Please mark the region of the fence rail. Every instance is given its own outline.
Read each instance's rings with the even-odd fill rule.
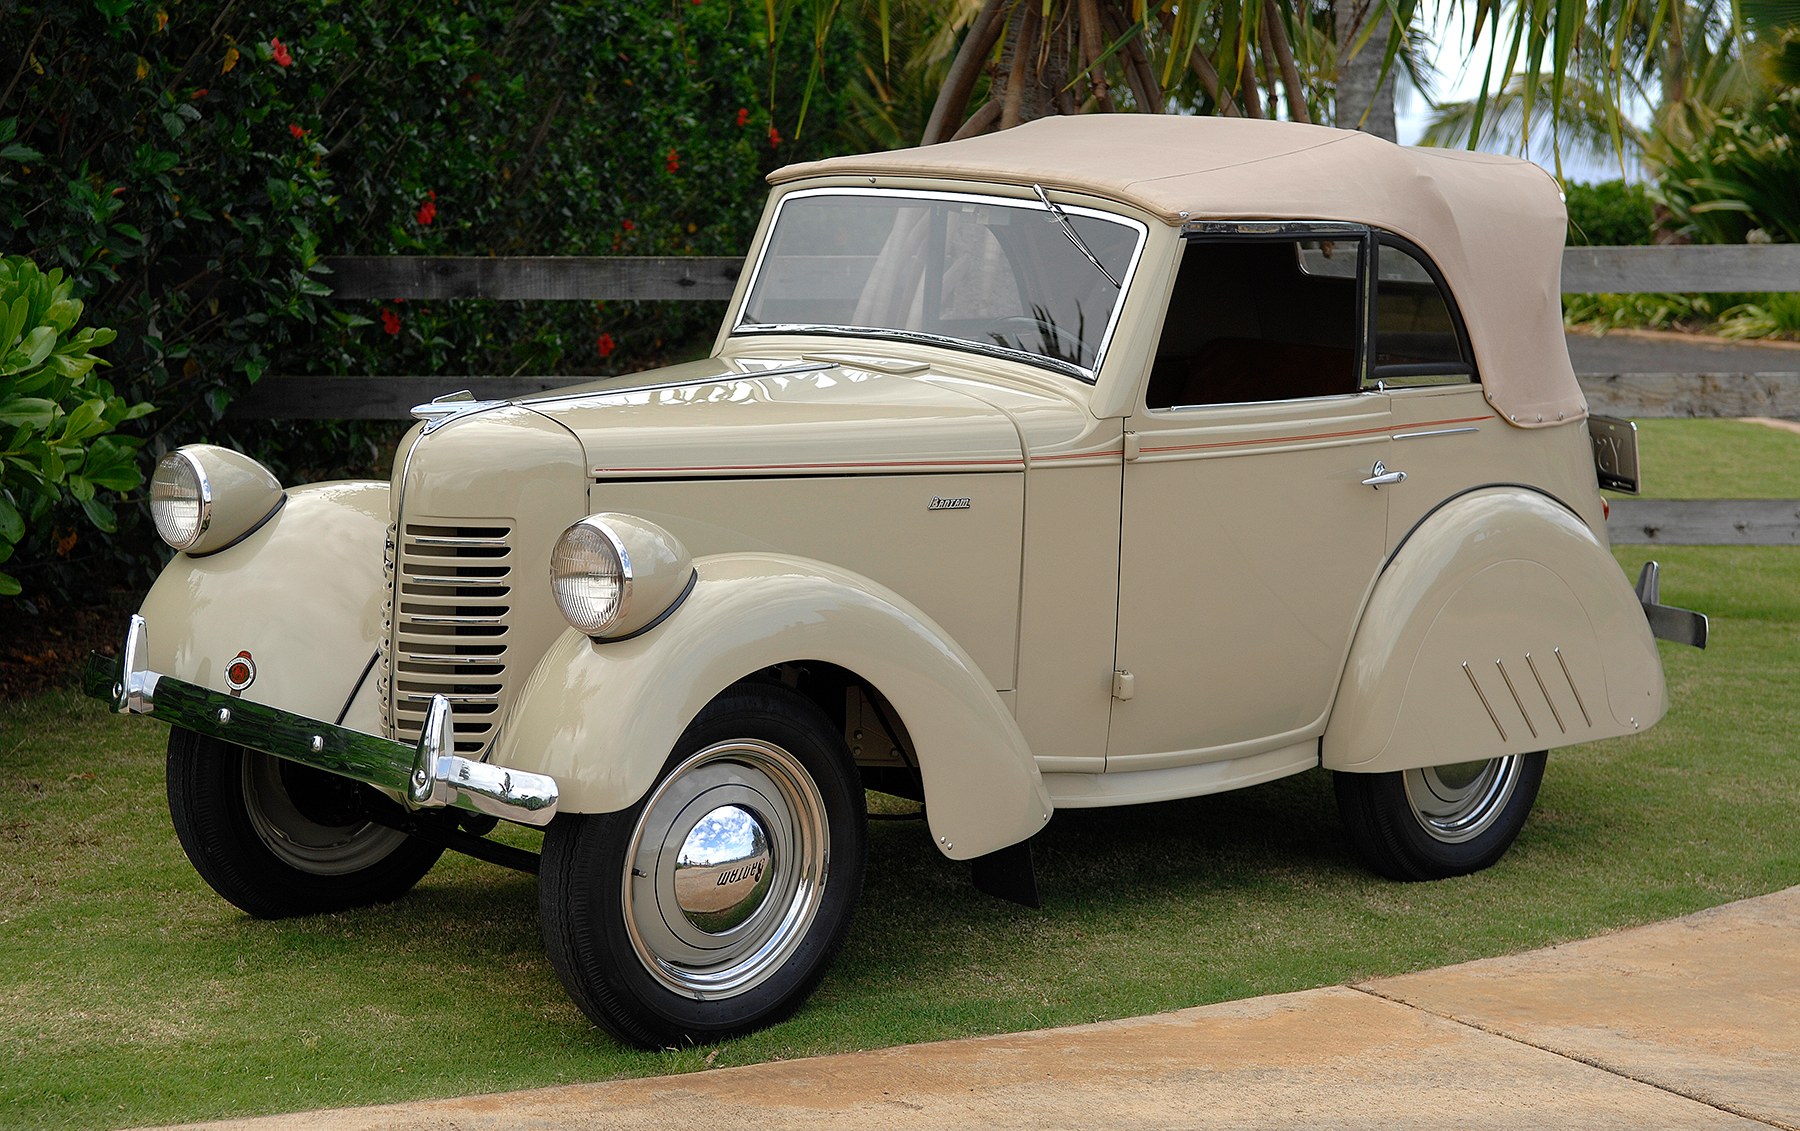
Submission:
[[[1615,544],[1655,545],[1800,545],[1800,500],[1736,499],[1671,500],[1630,498],[1611,500],[1608,535]]]
[[[744,263],[737,257],[504,257],[475,258],[387,256],[383,257],[327,257],[323,262],[333,273],[334,298],[346,300],[401,298],[411,300],[478,299],[534,301],[657,300],[728,300]]]
[[[327,257],[336,300],[483,300],[520,301],[674,300],[723,302],[731,297],[744,263],[737,257],[450,257]],[[1793,291],[1800,288],[1800,245],[1662,247],[1578,247],[1563,252],[1563,293],[1696,293]],[[517,397],[569,384],[567,377],[438,376],[330,377],[275,375],[235,399],[230,414],[248,419],[405,419],[413,405],[464,387],[483,399]],[[1594,412],[1633,418],[1698,417],[1800,417],[1800,373],[1653,373],[1583,373],[1578,376]],[[1621,544],[1727,544],[1800,545],[1800,500],[1682,501],[1616,500],[1608,531]]]
[[[1786,292],[1800,288],[1800,244],[1770,245],[1619,247],[1569,247],[1563,252],[1562,293],[1629,293]]]
[[[728,300],[744,262],[738,257],[504,257],[473,258],[390,256],[386,257],[327,257],[324,262],[335,274],[335,297],[348,300],[405,298],[415,300],[480,298],[531,301],[585,301],[609,299]],[[1800,245],[1742,245],[1734,246],[1572,247],[1564,250],[1561,290],[1565,293],[1681,292],[1685,293],[1790,291],[1800,284]]]

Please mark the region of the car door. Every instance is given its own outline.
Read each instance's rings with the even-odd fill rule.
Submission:
[[[1146,393],[1126,425],[1115,693],[1108,740],[1107,772],[1163,769],[1267,753],[1304,758],[1322,728],[1360,608],[1379,567],[1386,543],[1386,491],[1380,480],[1391,449],[1392,410],[1386,393],[1364,387],[1368,236],[1350,225],[1209,225],[1189,237]]]
[[[1395,425],[1389,471],[1406,471],[1407,479],[1388,493],[1388,549],[1395,549],[1421,520],[1445,500],[1476,487],[1516,481],[1522,464],[1568,458],[1556,445],[1501,421],[1485,399],[1460,309],[1441,272],[1422,248],[1385,231],[1374,239],[1376,260],[1370,358],[1364,386],[1388,396]]]

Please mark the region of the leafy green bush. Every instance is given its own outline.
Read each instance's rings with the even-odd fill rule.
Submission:
[[[1697,241],[1709,243],[1800,242],[1800,100],[1800,87],[1776,94],[1762,104],[1724,109],[1685,145],[1671,146],[1661,159],[1663,172],[1650,195],[1667,208],[1678,231]]]
[[[1568,244],[1572,246],[1619,246],[1646,245],[1652,242],[1654,227],[1653,209],[1644,186],[1616,180],[1592,184],[1567,184],[1564,190],[1569,222]]]
[[[1664,330],[1698,330],[1708,326],[1731,301],[1731,296],[1707,294],[1642,293],[1634,294],[1595,293],[1566,295],[1563,300],[1565,325],[1602,333],[1610,329],[1642,328]]]
[[[344,254],[725,255],[743,251],[767,191],[761,177],[776,165],[823,155],[842,99],[829,88],[848,66],[826,56],[825,87],[812,91],[804,138],[794,138],[801,102],[769,78],[808,75],[814,46],[803,36],[779,36],[772,52],[760,10],[723,0],[638,5],[508,0],[491,4],[394,7],[371,0],[21,0],[0,8],[0,246],[63,269],[119,338],[110,351],[126,400],[156,403],[154,421],[138,425],[152,457],[171,445],[204,439],[253,448],[289,481],[373,471],[397,432],[387,423],[259,424],[226,416],[232,398],[267,373],[354,374],[585,374],[626,371],[682,356],[716,329],[719,307],[695,303],[332,302],[323,256]],[[155,552],[140,517],[121,515],[125,559],[104,564],[113,575]]]
[[[1720,316],[1719,331],[1721,336],[1734,339],[1771,338],[1800,339],[1800,293],[1788,292],[1761,295],[1725,310]]]
[[[674,341],[710,330],[717,312],[542,304],[422,309],[391,302],[351,310],[323,301],[331,281],[319,261],[326,254],[733,254],[742,251],[766,193],[760,177],[773,166],[821,152],[789,137],[792,119],[765,108],[769,58],[764,24],[729,4],[604,5],[511,3],[401,11],[369,0],[158,4],[118,0],[45,0],[0,9],[0,71],[20,77],[0,115],[0,244],[61,265],[94,295],[92,306],[120,330],[118,359],[167,410],[157,424],[183,437],[219,418],[234,392],[269,372],[607,372],[657,361]],[[834,101],[815,92],[809,114],[815,123],[835,114]],[[791,38],[780,50],[809,54],[812,45]],[[801,55],[786,72],[806,73]]]
[[[73,285],[58,268],[44,275],[30,260],[8,255],[0,258],[0,441],[0,561],[8,562],[30,525],[39,525],[65,498],[75,502],[94,526],[109,532],[116,528],[116,515],[103,493],[131,491],[142,481],[134,456],[141,440],[108,434],[120,425],[150,412],[149,404],[129,405],[92,371],[105,362],[93,352],[115,340],[112,329],[76,328],[84,304],[72,297]],[[0,570],[0,597],[21,593],[19,580]]]

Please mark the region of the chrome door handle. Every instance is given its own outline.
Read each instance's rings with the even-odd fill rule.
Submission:
[[[1388,471],[1383,462],[1378,460],[1373,466],[1371,477],[1361,481],[1363,485],[1378,489],[1382,486],[1396,484],[1404,481],[1407,477],[1407,472],[1400,470]]]

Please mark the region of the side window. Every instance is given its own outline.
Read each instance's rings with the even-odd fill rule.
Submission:
[[[1384,235],[1378,244],[1374,342],[1370,381],[1387,388],[1469,383],[1477,378],[1458,312],[1440,277],[1421,255]]]
[[[1146,406],[1153,409],[1355,394],[1358,390],[1358,265],[1363,245],[1358,239],[1238,238],[1191,238],[1182,259],[1146,393]]]

